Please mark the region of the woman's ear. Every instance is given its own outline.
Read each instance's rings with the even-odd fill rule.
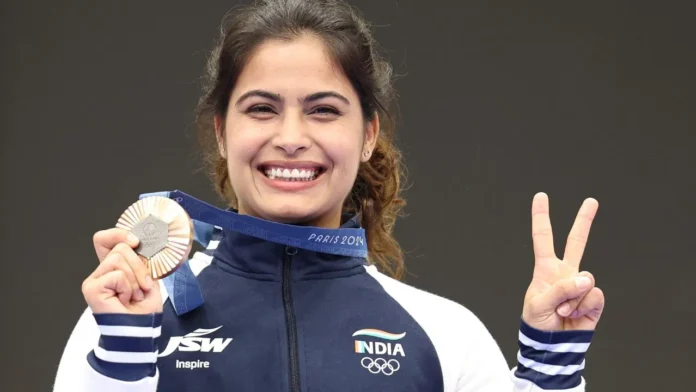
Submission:
[[[225,142],[225,134],[224,123],[222,119],[221,119],[219,115],[215,115],[214,119],[214,123],[216,138],[220,155],[222,158],[226,159]]]
[[[379,117],[378,113],[375,113],[373,120],[367,123],[366,127],[365,136],[361,158],[361,162],[366,162],[370,160],[378,139],[380,127]]]

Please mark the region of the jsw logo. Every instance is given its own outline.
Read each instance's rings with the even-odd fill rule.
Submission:
[[[222,328],[222,326],[212,329],[198,329],[184,336],[177,336],[171,337],[165,350],[157,356],[164,357],[170,355],[175,351],[192,352],[214,352],[218,353],[223,351],[233,339],[231,338],[207,338],[202,336],[208,335]]]

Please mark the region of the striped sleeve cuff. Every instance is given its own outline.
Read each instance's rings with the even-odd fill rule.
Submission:
[[[558,390],[571,389],[580,385],[582,381],[582,373],[585,366],[585,355],[589,348],[594,331],[558,331],[550,332],[538,330],[528,325],[522,320],[518,341],[519,350],[517,355],[518,365],[515,371],[515,377],[528,380],[540,388],[546,390]]]
[[[108,377],[124,381],[136,381],[148,377],[153,377],[156,373],[156,364],[158,352],[157,339],[161,335],[162,313],[141,315],[119,314],[93,314],[100,331],[100,338],[97,346],[88,355],[88,361],[94,370]]]

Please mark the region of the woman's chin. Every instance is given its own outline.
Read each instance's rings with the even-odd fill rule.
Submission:
[[[314,209],[309,209],[307,205],[295,204],[288,204],[268,206],[262,208],[259,214],[264,219],[280,223],[304,225],[313,225],[313,222],[316,222],[321,214]]]

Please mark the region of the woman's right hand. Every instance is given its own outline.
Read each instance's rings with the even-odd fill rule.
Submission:
[[[114,228],[96,232],[93,238],[95,250],[100,263],[93,273],[85,279],[82,285],[82,291],[88,305],[94,314],[116,313],[125,314],[140,314],[161,313],[163,309],[159,286],[148,274],[147,268],[140,256],[135,253],[134,249],[140,241],[135,236],[122,229]]]

